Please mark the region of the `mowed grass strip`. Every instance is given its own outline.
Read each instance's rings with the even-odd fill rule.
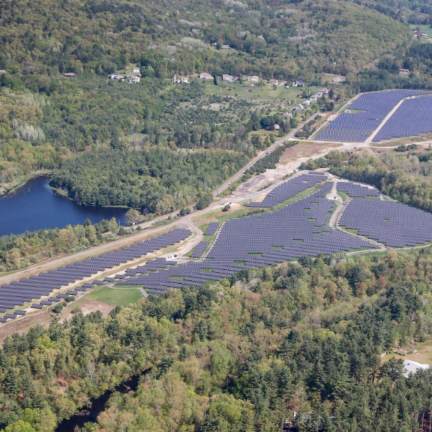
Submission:
[[[124,306],[129,304],[134,303],[141,299],[143,295],[139,288],[132,287],[118,288],[113,288],[101,286],[97,288],[85,296],[85,299],[99,301],[110,305],[119,306]]]

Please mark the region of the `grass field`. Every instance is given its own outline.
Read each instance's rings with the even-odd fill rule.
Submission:
[[[111,288],[102,286],[97,288],[84,297],[85,299],[99,301],[111,305],[120,306],[124,306],[133,303],[137,302],[143,296],[141,292],[138,288],[127,287]]]

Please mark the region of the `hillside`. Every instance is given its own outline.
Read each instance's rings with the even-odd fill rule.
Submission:
[[[19,1],[7,3],[0,19],[2,50],[1,67],[17,69],[25,76],[29,75],[70,71],[80,72],[84,70],[105,74],[125,66],[129,62],[139,63],[147,69],[147,73],[163,76],[173,71],[190,72],[204,68],[217,72],[222,69],[228,72],[261,72],[269,76],[276,74],[295,76],[306,67],[306,72],[355,70],[406,40],[406,31],[402,26],[383,16],[345,1],[328,0],[291,2],[193,0],[155,2],[151,1],[73,0],[59,2],[51,0]],[[219,49],[227,44],[231,49]]]
[[[315,88],[308,86],[305,93],[297,89],[273,89],[269,84],[256,87],[238,84],[226,86],[195,80],[189,85],[172,85],[173,74],[189,74],[207,71],[220,77],[224,72],[235,75],[254,74],[263,79],[305,80],[308,85],[318,84],[321,72],[355,73],[384,54],[406,43],[410,37],[408,27],[386,16],[347,1],[326,0],[293,2],[273,1],[255,1],[243,2],[195,0],[153,2],[67,0],[63,1],[44,0],[28,1],[20,0],[6,3],[0,18],[0,70],[0,192],[13,187],[35,173],[61,170],[64,162],[82,154],[121,149],[127,151],[163,145],[170,148],[217,149],[237,152],[237,161],[268,145],[272,134],[255,134],[261,118],[270,116],[287,130],[286,115]],[[112,81],[106,77],[112,73],[136,67],[142,75],[141,83],[131,85]],[[319,108],[315,105],[308,111],[298,114],[299,120]],[[147,202],[140,202],[139,207],[147,207]],[[76,76],[64,77],[65,72]]]
[[[369,7],[382,13],[404,22],[408,22],[414,24],[422,24],[431,23],[432,6],[429,0],[352,0],[357,4]]]

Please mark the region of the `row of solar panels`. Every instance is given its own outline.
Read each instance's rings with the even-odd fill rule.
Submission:
[[[8,310],[28,303],[40,298],[47,297],[54,291],[85,279],[122,264],[141,257],[147,254],[174,244],[185,239],[190,235],[190,231],[185,229],[176,229],[167,233],[151,239],[138,242],[130,246],[73,264],[62,267],[56,270],[50,271],[10,284],[0,286],[0,312],[4,312]]]
[[[206,258],[198,262],[194,261],[176,265],[165,261],[149,264],[120,276],[121,284],[142,286],[152,294],[162,293],[171,288],[180,288],[188,286],[200,286],[208,282],[227,278],[242,270],[270,265],[306,256],[315,256],[362,249],[372,249],[376,247],[370,243],[357,237],[329,227],[328,221],[335,204],[326,197],[333,187],[333,183],[324,183],[318,191],[307,197],[276,211],[230,220],[224,224],[218,237]],[[351,189],[359,194],[358,186],[354,185]],[[294,179],[288,181],[287,190]],[[327,177],[320,175],[320,182]],[[300,189],[294,187],[295,193]]]
[[[414,96],[420,96],[431,92],[420,90],[389,90],[362,94],[357,99],[352,102],[344,112],[340,114],[324,128],[316,134],[315,139],[325,141],[350,142],[363,142],[377,129],[380,124],[396,105],[404,99]],[[404,123],[415,122],[415,115],[404,119]]]

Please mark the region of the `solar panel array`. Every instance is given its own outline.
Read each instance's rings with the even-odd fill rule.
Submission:
[[[205,235],[210,236],[216,233],[217,229],[218,229],[219,225],[218,223],[210,223],[207,228]]]
[[[55,290],[84,279],[103,271],[114,267],[145,255],[156,250],[172,245],[187,238],[190,234],[190,231],[185,229],[176,229],[167,233],[151,239],[138,242],[130,246],[76,263],[72,264],[6,285],[0,286],[0,312],[4,312],[8,310],[32,301],[49,295]],[[49,299],[45,301],[52,303],[53,299]],[[36,302],[35,306],[41,305]],[[87,290],[90,286],[83,288]]]
[[[432,96],[423,96],[413,99],[409,99],[404,102],[387,122],[374,139],[375,142],[387,140],[420,135],[430,133],[432,132]]]
[[[197,244],[191,252],[191,257],[194,258],[198,258],[202,257],[208,246],[208,243],[205,241],[201,241],[198,245]]]
[[[336,187],[338,192],[342,192],[346,194],[351,197],[372,198],[376,198],[380,196],[379,190],[373,187],[368,186],[350,182],[338,182]]]
[[[386,91],[367,93],[361,95],[349,105],[345,111],[339,115],[315,136],[315,139],[324,141],[349,142],[362,142],[366,140],[380,124],[391,110],[403,99],[407,97],[421,95],[426,91],[416,90],[391,90]]]
[[[325,183],[316,193],[276,211],[230,220],[225,223],[214,245],[206,258],[198,262],[191,262],[175,265],[166,261],[141,268],[139,273],[125,275],[126,281],[122,280],[122,284],[142,286],[153,294],[161,293],[170,288],[180,288],[188,286],[201,286],[207,282],[224,279],[246,269],[266,266],[306,256],[315,256],[362,249],[372,249],[376,247],[370,243],[357,237],[328,226],[328,220],[334,209],[334,203],[325,197],[332,190],[332,183]]]
[[[310,172],[312,173],[303,174],[293,178],[281,184],[268,193],[262,202],[252,203],[248,205],[249,207],[266,208],[271,208],[304,191],[323,182],[327,178],[325,174]]]
[[[399,247],[414,246],[427,243],[432,242],[432,214],[423,211],[398,202],[377,200],[373,200],[358,198],[354,198],[348,205],[340,220],[340,225],[348,228],[357,230],[359,234],[375,240],[389,247]]]

